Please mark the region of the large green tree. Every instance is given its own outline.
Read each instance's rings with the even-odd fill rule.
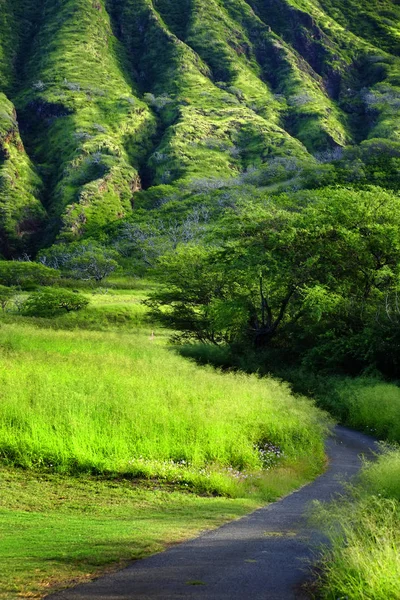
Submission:
[[[376,188],[360,191],[342,188],[327,188],[322,190],[282,196],[260,206],[245,202],[229,214],[215,233],[214,244],[207,249],[201,246],[182,247],[161,259],[160,275],[165,286],[152,295],[150,302],[154,312],[165,323],[181,330],[184,336],[215,343],[250,342],[257,347],[265,347],[279,339],[295,345],[301,339],[312,345],[320,336],[359,333],[381,313],[388,317],[396,309],[392,299],[398,288],[400,256],[400,196]]]

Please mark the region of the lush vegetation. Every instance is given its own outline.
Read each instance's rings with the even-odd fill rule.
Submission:
[[[332,599],[345,596],[350,600],[356,600],[363,598],[373,600],[394,600],[398,598],[400,574],[400,536],[398,527],[400,515],[400,450],[387,450],[374,464],[367,464],[364,468],[357,486],[351,490],[352,497],[344,498],[326,507],[320,506],[316,513],[319,525],[323,527],[331,540],[331,548],[325,549],[322,559],[323,569],[319,587],[321,598]]]
[[[371,183],[391,187],[398,185],[398,127],[399,66],[397,29],[400,9],[389,0],[377,1],[365,7],[361,1],[275,0],[267,3],[256,0],[197,0],[188,4],[187,0],[100,0],[90,3],[74,0],[39,3],[29,0],[4,0],[0,17],[0,200],[1,252],[9,258],[51,243],[59,233],[65,241],[99,233],[100,227],[131,215],[132,206],[183,200],[204,189],[209,202],[215,202],[215,191],[224,187],[240,189],[241,196],[252,194],[255,188],[319,186],[338,177],[350,180],[352,185]]]
[[[58,472],[74,488],[75,476],[156,479],[197,492],[270,499],[306,480],[323,465],[322,439],[327,417],[303,396],[310,396],[342,422],[393,441],[399,441],[400,261],[400,84],[399,5],[389,0],[110,0],[2,0],[0,12],[0,254],[0,327],[1,380],[0,456],[11,480],[21,467],[34,474]],[[344,539],[375,539],[368,523],[386,524],[397,512],[396,498],[370,489],[355,496],[353,509],[363,525],[353,531],[349,520],[334,542],[334,562]],[[344,557],[337,577],[332,569],[324,584],[331,595],[368,594],[344,574],[344,564],[352,577],[358,568]],[[163,345],[171,334],[181,344],[180,355],[222,367],[200,369]],[[399,581],[389,553],[384,578]],[[271,373],[291,383],[298,397],[276,379],[257,377]],[[388,455],[378,465],[395,473],[395,459]],[[371,598],[391,597],[391,589],[382,587]],[[99,559],[128,558],[113,551]]]
[[[318,403],[344,424],[372,435],[378,439],[396,443],[400,443],[400,388],[396,382],[391,383],[375,377],[360,377],[356,378],[344,377],[314,377],[307,372],[296,370],[289,376],[297,379],[299,389],[318,398]]]
[[[0,451],[3,461],[26,468],[44,468],[61,472],[113,473],[141,477],[159,477],[172,481],[185,481],[201,490],[238,495],[242,486],[257,486],[257,480],[263,467],[276,464],[283,455],[287,465],[300,461],[320,469],[323,462],[322,437],[324,430],[320,415],[308,400],[293,397],[287,387],[273,380],[263,381],[244,375],[225,374],[199,369],[141,335],[83,333],[33,329],[27,326],[4,325],[0,331],[2,402],[0,433]]]
[[[154,316],[167,325],[182,332],[184,339],[230,346],[237,353],[258,352],[260,363],[264,360],[271,369],[274,363],[301,364],[307,367],[358,374],[364,369],[373,367],[388,375],[399,375],[398,362],[399,310],[398,306],[400,251],[400,199],[398,195],[375,188],[362,191],[339,188],[328,188],[311,192],[281,195],[265,201],[237,203],[233,209],[226,209],[224,216],[208,239],[208,244],[183,245],[159,259],[158,280],[165,285],[153,293],[149,302]]]
[[[324,468],[323,438],[329,419],[307,399],[294,396],[287,385],[271,378],[265,381],[253,376],[200,369],[166,347],[169,334],[152,326],[142,302],[152,284],[142,281],[116,278],[99,287],[94,283],[63,279],[63,284],[80,288],[78,293],[66,288],[43,288],[25,291],[4,286],[0,290],[0,298],[4,298],[0,331],[1,374],[0,446],[1,468],[0,529],[2,533],[0,581],[0,598],[8,599],[33,595],[40,597],[50,590],[86,579],[156,551],[243,514],[290,491],[310,480]],[[48,302],[48,294],[56,299],[82,297],[90,303],[72,312]]]

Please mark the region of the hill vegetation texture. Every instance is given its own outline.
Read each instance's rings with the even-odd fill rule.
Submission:
[[[332,163],[336,162],[335,174],[345,167],[347,181],[380,184],[383,163],[386,171],[385,186],[397,187],[400,150],[398,111],[400,104],[400,5],[390,0],[282,0],[0,0],[0,252],[8,259],[50,244],[56,239],[70,240],[97,233],[102,226],[129,217],[135,204],[151,208],[204,191],[264,186],[309,187],[334,178]]]

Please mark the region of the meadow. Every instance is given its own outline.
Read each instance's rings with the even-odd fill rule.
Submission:
[[[196,366],[167,344],[170,332],[156,328],[147,318],[141,301],[145,296],[147,283],[137,281],[115,288],[120,282],[97,289],[81,289],[91,303],[80,312],[47,318],[26,317],[11,310],[2,315],[0,325],[0,483],[2,491],[0,501],[1,559],[0,598],[42,597],[46,592],[88,578],[192,536],[201,531],[240,516],[301,486],[322,471],[325,463],[323,440],[331,420],[307,398],[293,395],[288,385],[278,380]]]
[[[221,468],[252,472],[262,470],[264,448],[273,447],[271,461],[282,453],[288,461],[311,460],[322,465],[323,457],[322,436],[324,432],[319,413],[307,399],[293,397],[288,387],[272,379],[260,381],[256,376],[219,373],[210,369],[201,369],[177,356],[143,334],[107,333],[47,330],[10,324],[0,330],[2,416],[0,423],[0,452],[4,461],[26,468],[44,467],[67,473],[115,473],[135,476],[160,476],[167,479],[198,477],[204,468],[204,482],[212,480],[214,466],[219,479]]]
[[[3,467],[0,470],[0,557],[0,600],[16,600],[22,598],[41,598],[52,591],[87,580],[97,575],[121,568],[129,562],[163,550],[172,545],[246,514],[261,505],[258,499],[201,496],[151,481],[147,484],[119,478],[107,479],[87,476],[73,477]]]

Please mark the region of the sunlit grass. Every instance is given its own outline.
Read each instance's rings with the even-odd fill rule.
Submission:
[[[275,380],[221,373],[210,368],[199,368],[167,347],[168,331],[153,330],[141,302],[147,287],[116,289],[107,284],[102,288],[81,290],[91,300],[88,308],[73,314],[42,319],[5,313],[0,324],[0,460],[0,600],[13,600],[20,597],[40,597],[53,590],[85,580],[155,552],[242,515],[303,485],[324,468],[323,439],[327,418],[306,399],[294,397],[286,385]],[[276,445],[281,454],[261,457],[259,445],[268,441]],[[128,322],[118,321],[125,313],[131,316]]]
[[[356,379],[344,378],[333,378],[326,382],[325,392],[320,394],[324,406],[342,420],[348,426],[368,432],[379,439],[387,439],[391,441],[400,441],[400,388],[394,383],[389,383],[374,379],[361,377]]]
[[[370,493],[388,498],[392,498],[400,501],[400,450],[385,452],[377,461],[368,465],[368,468],[364,469],[361,476],[361,480],[364,488]]]
[[[363,469],[358,486],[352,490],[352,497],[342,499],[326,507],[319,506],[317,514],[319,523],[327,532],[332,546],[323,551],[319,597],[331,600],[342,598],[350,600],[398,600],[400,587],[400,450],[383,454],[375,464],[369,464]]]
[[[324,417],[307,399],[294,397],[286,385],[272,379],[260,380],[254,376],[223,374],[211,369],[200,369],[165,348],[163,339],[143,334],[51,331],[9,324],[0,329],[0,385],[1,393],[0,428],[0,455],[11,464],[69,472],[119,473],[181,481],[215,491],[237,494],[237,481],[241,482],[241,472],[253,472],[262,469],[259,446],[269,442],[280,448],[287,463],[308,460],[318,472],[323,460]],[[238,473],[233,479],[228,468]]]
[[[41,597],[52,590],[83,581],[112,569],[120,568],[129,561],[143,557],[194,536],[203,530],[216,527],[229,520],[239,517],[256,508],[260,502],[255,499],[230,499],[218,497],[201,497],[183,492],[152,481],[146,485],[124,480],[102,480],[86,476],[76,478],[57,475],[39,474],[20,470],[0,468],[0,600],[12,600],[23,597]]]

